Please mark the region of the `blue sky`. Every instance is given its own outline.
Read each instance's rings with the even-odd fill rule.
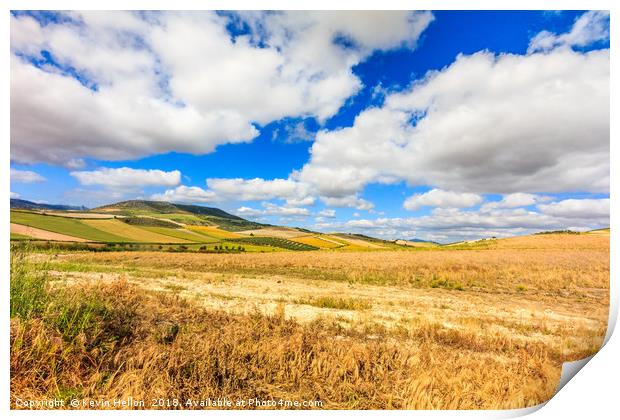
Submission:
[[[342,13],[245,13],[13,12],[11,18],[11,196],[35,201],[93,206],[136,197],[215,206],[253,220],[328,231],[351,231],[389,238],[421,238],[443,241],[512,235],[550,229],[591,229],[609,225],[609,16],[605,12],[441,11],[434,12]]]

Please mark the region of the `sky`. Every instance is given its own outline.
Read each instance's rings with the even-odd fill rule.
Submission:
[[[589,230],[609,226],[610,111],[609,106],[609,12],[579,11],[210,12],[56,12],[12,11],[11,20],[11,197],[46,203],[97,206],[127,199],[144,199],[214,206],[253,221],[325,231],[353,232],[390,239],[417,238],[442,242],[517,235],[557,229]]]

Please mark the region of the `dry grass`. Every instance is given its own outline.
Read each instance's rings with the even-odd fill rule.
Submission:
[[[609,238],[598,236],[576,235],[550,242],[544,236],[531,238],[529,248],[525,248],[525,240],[520,238],[514,241],[515,249],[507,249],[506,244],[490,250],[456,250],[434,249],[405,252],[399,251],[330,253],[303,252],[271,254],[217,255],[182,254],[167,257],[159,253],[138,252],[72,255],[68,257],[72,261],[89,264],[104,264],[109,266],[157,269],[172,271],[181,270],[191,272],[220,272],[259,275],[278,275],[317,280],[344,281],[349,283],[410,286],[426,288],[439,281],[462,285],[465,290],[496,292],[501,291],[514,291],[518,284],[531,290],[545,293],[581,295],[591,289],[604,290],[609,289]]]
[[[100,254],[83,253],[30,257],[31,262],[49,259],[52,290],[69,290],[76,302],[102,302],[94,308],[115,308],[97,321],[98,327],[81,331],[70,340],[48,316],[13,317],[11,323],[11,393],[13,398],[122,398],[130,395],[136,399],[164,398],[193,399],[209,396],[224,396],[233,400],[241,398],[321,400],[324,408],[502,409],[530,406],[550,399],[557,385],[562,362],[582,358],[598,350],[605,334],[609,296],[609,238],[602,235],[546,236],[495,241],[493,250],[430,250],[355,252],[323,252],[227,255],[210,255],[125,252]],[[120,326],[130,326],[130,334],[119,333]]]
[[[537,404],[551,397],[558,379],[557,362],[550,357],[542,346],[521,346],[499,337],[488,337],[482,340],[470,334],[447,330],[435,325],[424,325],[405,334],[393,335],[381,329],[361,331],[343,329],[333,322],[317,321],[303,325],[285,317],[285,309],[274,315],[233,315],[220,312],[198,310],[175,298],[164,295],[144,295],[122,283],[82,286],[77,293],[80,298],[93,295],[120,311],[131,326],[131,334],[118,338],[114,329],[109,329],[110,341],[91,335],[87,330],[70,341],[40,319],[13,319],[11,323],[11,392],[13,399],[76,398],[111,399],[131,396],[135,399],[176,398],[183,402],[207,395],[225,396],[232,400],[248,398],[322,401],[324,408],[416,408],[421,409],[456,408],[514,408]]]

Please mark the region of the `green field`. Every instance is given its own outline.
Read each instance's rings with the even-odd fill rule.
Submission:
[[[19,211],[11,211],[11,222],[45,230],[86,239],[91,241],[112,242],[124,242],[128,240],[127,238],[103,231],[88,225],[82,220],[62,217],[58,216],[43,215],[29,212]]]
[[[271,237],[259,237],[255,236],[253,237],[240,238],[231,240],[232,242],[239,243],[275,247],[280,248],[288,250],[299,251],[309,251],[321,249],[318,247],[289,240],[283,238]]]
[[[10,235],[10,239],[13,240],[28,240],[33,239],[32,237],[25,235],[11,232]]]

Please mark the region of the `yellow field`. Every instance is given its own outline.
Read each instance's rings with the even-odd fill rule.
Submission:
[[[329,240],[324,239],[320,236],[299,236],[292,239],[293,241],[321,248],[328,249],[338,248],[346,245],[343,243],[339,243],[334,240]]]
[[[438,245],[428,242],[415,242],[403,240],[398,240],[394,242],[399,245],[404,245],[414,247],[433,247]]]
[[[118,220],[98,219],[82,219],[83,223],[100,230],[129,239],[134,241],[143,242],[170,243],[188,243],[191,242],[187,240],[160,234],[128,224]]]
[[[185,225],[187,229],[196,231],[218,239],[231,239],[240,238],[244,236],[236,233],[224,230],[214,226],[199,226]]]
[[[606,331],[609,300],[609,237],[602,235],[544,235],[491,241],[482,249],[431,248],[416,250],[357,252],[290,252],[247,254],[206,254],[147,252],[72,253],[29,257],[33,264],[46,262],[52,284],[98,298],[120,311],[125,325],[132,325],[132,338],[110,347],[83,350],[93,339],[86,333],[83,344],[63,343],[62,335],[38,321],[12,320],[11,397],[46,398],[58,395],[58,389],[77,389],[83,397],[116,398],[126,395],[148,399],[172,394],[183,400],[201,395],[218,395],[234,399],[256,394],[264,399],[320,400],[326,409],[352,408],[483,409],[521,408],[545,402],[554,394],[563,362],[588,357],[599,349]],[[48,366],[65,366],[53,373]],[[48,372],[46,379],[41,383],[40,372]]]
[[[356,249],[356,248],[361,250],[366,249],[384,249],[385,247],[371,242],[360,239],[354,238],[349,236],[343,237],[336,235],[329,235],[329,238],[339,242],[344,242],[351,246],[352,249]]]

